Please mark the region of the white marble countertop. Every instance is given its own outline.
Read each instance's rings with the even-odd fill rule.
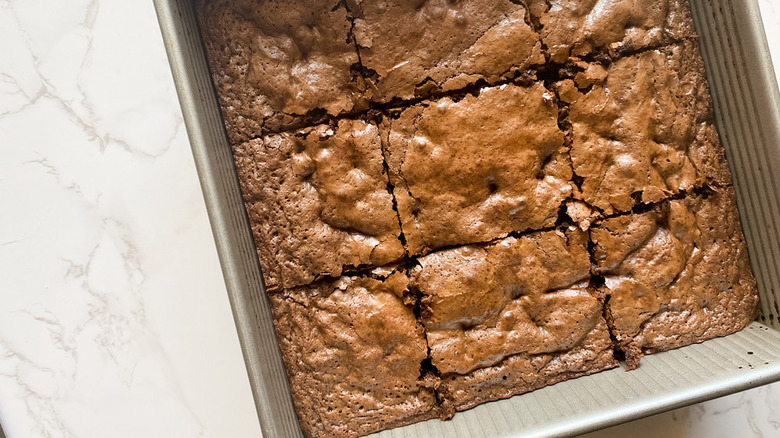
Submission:
[[[0,422],[9,438],[42,437],[260,437],[260,431],[206,213],[153,7],[150,1],[92,0],[0,0]],[[775,384],[590,434],[591,438],[619,437],[780,437],[780,384]],[[777,71],[780,58],[780,0],[761,0]]]

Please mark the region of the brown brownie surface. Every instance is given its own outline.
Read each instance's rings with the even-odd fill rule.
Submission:
[[[612,332],[625,352],[629,367],[634,368],[643,354],[671,349],[739,331],[757,317],[758,298],[755,280],[751,273],[746,246],[738,216],[733,188],[728,187],[663,203],[647,212],[610,218],[591,230],[594,247],[595,271],[605,278],[604,292],[610,296],[606,309]]]
[[[559,88],[561,99],[570,103],[568,120],[571,125],[571,157],[574,173],[579,177],[582,199],[607,214],[627,211],[637,204],[657,202],[681,191],[687,191],[705,184],[728,185],[730,181],[727,164],[713,122],[713,111],[701,57],[695,41],[679,44],[621,59],[604,69],[595,64],[575,79],[561,82]]]
[[[351,69],[359,60],[353,43],[349,39],[350,25],[345,8],[336,0],[310,2],[301,0],[199,0],[197,8],[203,38],[230,139],[233,145],[267,133],[301,126],[325,114],[335,115],[352,110],[361,99],[361,92]]]
[[[421,363],[426,358],[427,350],[422,326],[416,320],[412,309],[403,303],[409,279],[404,274],[396,272],[383,279],[364,277],[346,277],[289,290],[270,296],[277,332],[301,426],[308,437],[354,437],[435,417],[437,413],[435,395],[421,375]]]
[[[441,392],[445,405],[450,404],[457,409],[466,409],[482,402],[524,392],[577,375],[583,375],[616,366],[607,329],[603,319],[601,301],[589,291],[590,266],[586,233],[575,228],[564,231],[558,230],[532,233],[518,238],[510,237],[489,245],[472,245],[436,252],[421,258],[411,274],[412,285],[421,295],[421,321],[425,325],[432,363],[442,375]]]
[[[510,232],[549,227],[555,224],[561,203],[571,192],[571,167],[564,147],[563,134],[557,126],[557,106],[553,95],[539,82],[527,87],[505,85],[483,89],[478,96],[468,95],[458,101],[449,97],[409,107],[388,120],[385,148],[399,213],[410,254],[415,255],[443,246],[487,241],[505,236]]]
[[[372,1],[352,0],[347,3],[355,16],[354,36],[359,47],[362,66],[368,70],[368,78],[372,85],[372,99],[379,102],[425,96],[432,92],[458,89],[481,80],[491,83],[544,63],[539,36],[526,21],[526,7],[510,0],[465,0],[457,2],[446,0],[413,1],[405,0]]]
[[[241,144],[234,149],[236,164],[267,288],[273,290],[306,284],[324,276],[338,277],[345,269],[367,265],[383,265],[400,259],[405,252],[399,239],[400,229],[387,186],[387,177],[384,173],[379,134],[376,125],[358,120],[341,120],[335,125],[321,125],[295,133],[276,134]]]
[[[561,63],[571,56],[582,57],[599,53],[617,54],[628,53],[652,47],[657,47],[695,36],[694,26],[687,0],[662,0],[646,1],[624,0],[525,0],[529,6],[534,20],[541,28],[541,36],[547,52],[553,61]]]

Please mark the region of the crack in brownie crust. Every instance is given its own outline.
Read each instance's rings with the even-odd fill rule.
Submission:
[[[525,6],[509,0],[498,0],[453,2],[449,0],[400,0],[378,1],[347,0],[348,9],[354,14],[354,33],[364,71],[372,73],[367,79],[371,99],[376,102],[388,102],[396,99],[407,100],[417,97],[425,97],[435,92],[459,89],[478,81],[495,82],[544,63],[539,37],[527,22]]]
[[[667,350],[739,331],[756,318],[758,299],[756,282],[751,273],[745,243],[738,216],[734,188],[726,187],[666,202],[647,212],[611,218],[591,229],[595,262],[594,272],[604,277],[603,291],[611,297],[607,305],[607,319],[620,347],[625,353],[628,368],[635,368],[642,354]]]
[[[510,84],[481,90],[478,95],[468,95],[457,101],[449,97],[413,106],[389,118],[383,126],[387,130],[385,150],[409,255],[418,255],[443,246],[487,241],[506,236],[511,232],[545,228],[555,224],[561,203],[571,192],[571,169],[564,146],[563,134],[557,127],[557,108],[554,97],[540,82],[526,88]]]
[[[411,308],[404,304],[404,295],[407,290],[408,278],[402,272],[395,272],[382,279],[363,277],[347,277],[292,289],[270,296],[275,324],[301,426],[308,437],[354,437],[431,418],[438,416],[435,396],[430,382],[421,380],[420,367],[428,353],[421,325],[417,322]]]
[[[357,120],[340,120],[336,126],[322,125],[296,133],[274,134],[234,147],[234,154],[267,289],[274,290],[302,285],[324,276],[337,277],[346,269],[368,265],[383,265],[399,260],[404,254],[396,213],[393,209],[391,194],[387,190],[387,177],[384,172],[379,133],[375,124]]]

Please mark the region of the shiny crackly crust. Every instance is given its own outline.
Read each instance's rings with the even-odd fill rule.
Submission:
[[[533,19],[539,26],[545,49],[553,62],[564,62],[571,56],[581,57],[598,53],[620,54],[668,44],[687,38],[696,37],[689,4],[687,0],[662,0],[646,1],[624,0],[524,0],[529,6]]]
[[[481,80],[493,83],[544,63],[539,36],[528,23],[525,6],[511,0],[463,1],[437,0],[421,1],[399,0],[377,1],[349,0],[348,7],[355,17],[354,35],[360,50],[361,64],[367,70],[371,99],[379,102],[428,96],[432,92],[458,89]]]
[[[338,277],[345,269],[367,265],[384,265],[400,259],[405,253],[399,238],[400,229],[384,172],[379,135],[376,125],[358,120],[341,120],[335,125],[321,125],[295,133],[274,134],[236,146],[234,152],[239,177],[267,289],[274,290],[306,284],[324,276]]]
[[[746,245],[738,217],[734,189],[726,187],[666,202],[647,212],[610,218],[591,230],[591,237],[594,244],[595,272],[605,278],[604,292],[610,297],[606,307],[610,327],[626,357],[629,368],[634,368],[643,354],[671,349],[739,331],[756,318],[758,309],[757,286],[750,269]]]
[[[321,118],[324,114],[337,115],[363,106],[361,87],[350,68],[359,61],[353,42],[348,41],[350,26],[345,7],[337,7],[339,0],[311,2],[300,0],[198,0],[197,10],[202,34],[228,133],[233,145],[268,133],[301,126]]]
[[[458,100],[449,97],[412,106],[391,117],[383,126],[386,158],[409,254],[418,255],[443,246],[487,241],[505,236],[511,232],[554,226],[562,200],[571,194],[571,169],[564,145],[563,133],[557,127],[557,106],[553,95],[539,82],[527,87],[507,85],[483,89],[478,95],[468,95]]]
[[[679,44],[621,59],[604,68],[594,64],[582,76],[558,84],[561,99],[569,103],[568,121],[571,126],[571,156],[574,172],[581,180],[579,197],[607,214],[629,211],[636,204],[656,202],[683,191],[689,191],[704,184],[726,185],[731,182],[723,150],[715,131],[713,109],[702,61],[696,42],[687,41]]]
[[[307,437],[355,437],[436,417],[438,413],[432,384],[421,378],[420,366],[427,353],[423,329],[416,319],[411,308],[404,304],[404,294],[409,279],[398,271],[384,279],[365,277],[347,277],[289,290],[270,296],[276,330],[286,366],[293,398],[302,428]]]
[[[445,406],[463,410],[482,402],[525,392],[575,376],[588,374],[616,366],[600,300],[589,291],[590,263],[587,248],[587,233],[575,228],[564,231],[558,230],[532,233],[518,238],[510,237],[488,245],[473,245],[435,252],[419,259],[419,264],[411,273],[412,285],[421,295],[421,322],[425,325],[432,365],[443,375],[439,393]]]

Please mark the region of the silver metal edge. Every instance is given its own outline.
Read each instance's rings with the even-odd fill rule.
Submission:
[[[250,228],[239,189],[238,179],[232,163],[232,156],[211,81],[197,26],[192,0],[153,0],[164,41],[204,197],[243,354],[263,436],[268,437],[301,437],[302,433],[297,421],[281,355],[276,339],[267,297],[263,285],[257,258],[241,256],[255,253]]]
[[[623,405],[619,410],[613,410],[602,415],[590,415],[585,418],[573,418],[563,423],[551,424],[543,431],[536,433],[532,431],[516,434],[516,438],[532,437],[537,438],[572,437],[643,418],[698,403],[718,398],[775,382],[780,381],[780,362],[776,362],[764,368],[753,370],[749,373],[741,374],[732,379],[724,379],[700,385],[693,389],[663,394],[644,398],[635,402]]]
[[[759,100],[759,106],[775,109],[765,114],[762,121],[769,128],[764,130],[780,147],[780,89],[778,85],[778,79],[773,64],[759,5],[757,0],[742,0],[745,13],[745,17],[738,17],[747,35],[747,40],[743,40],[741,47],[745,52],[745,60],[750,63],[749,70],[752,74],[753,83],[758,84],[761,91],[753,97]]]
[[[764,163],[765,168],[776,169],[780,168],[780,90],[773,64],[759,5],[757,0],[727,0],[730,4],[736,20],[743,31],[737,35],[741,55],[740,59],[744,64],[750,98],[757,120],[757,125],[761,127],[759,134],[765,152],[770,155],[770,161]],[[764,284],[760,291],[761,300],[766,306],[762,311],[762,322],[780,331],[780,309],[780,284],[776,279],[774,284]],[[764,175],[764,184],[775,189],[768,189],[773,206],[772,215],[778,220],[777,214],[780,213],[780,177],[771,171]],[[737,201],[743,221],[751,220],[740,200],[749,188],[742,186],[740,178],[736,177],[734,183],[738,194]],[[765,271],[773,266],[764,263],[758,264],[751,256],[751,265],[755,273],[759,270]],[[763,232],[780,232],[774,225]],[[763,236],[751,236],[753,241],[759,240],[764,241]],[[732,175],[738,175],[742,172],[732,170]]]

